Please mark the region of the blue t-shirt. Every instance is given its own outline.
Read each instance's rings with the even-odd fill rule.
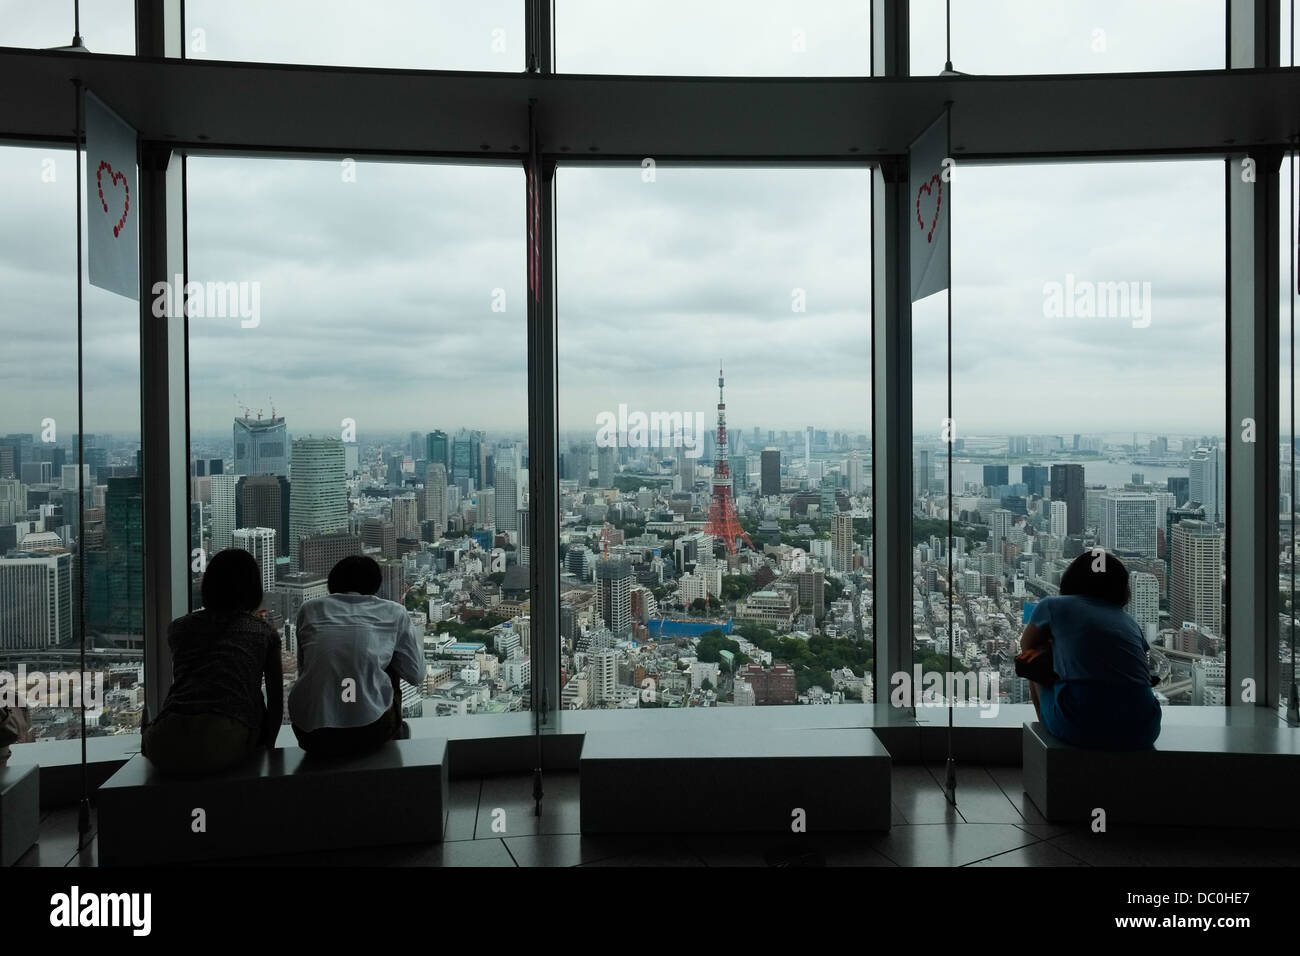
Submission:
[[[1053,668],[1062,681],[1090,681],[1129,682],[1150,689],[1150,673],[1147,656],[1149,646],[1135,620],[1120,607],[1098,599],[1075,595],[1045,597],[1036,605],[1029,622],[1049,632],[1052,639]]]

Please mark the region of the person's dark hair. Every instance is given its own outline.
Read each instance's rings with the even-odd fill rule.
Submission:
[[[380,589],[383,582],[383,573],[378,563],[368,556],[352,555],[341,559],[330,571],[327,582],[329,593],[333,594],[350,592],[366,595],[375,595]]]
[[[220,551],[208,561],[201,583],[201,596],[204,609],[220,613],[253,612],[261,605],[264,596],[261,571],[253,555],[243,549],[231,548]]]
[[[1096,598],[1121,607],[1127,605],[1131,598],[1129,573],[1123,563],[1116,556],[1104,551],[1104,563],[1102,570],[1092,570],[1099,557],[1093,550],[1088,550],[1077,557],[1063,574],[1059,586],[1059,594],[1064,595],[1075,595]]]

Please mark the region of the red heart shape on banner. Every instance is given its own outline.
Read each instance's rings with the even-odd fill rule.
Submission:
[[[99,198],[104,212],[108,212],[108,206],[103,193],[102,178],[106,170],[109,174],[111,184],[121,184],[125,191],[124,205],[121,217],[113,228],[114,238],[118,237],[125,223],[129,210],[130,199],[129,194],[129,185],[126,174],[114,171],[108,161],[101,161],[98,167],[96,177]]]
[[[922,184],[918,190],[916,201],[916,218],[919,227],[925,229],[925,223],[921,215],[921,195],[932,193],[932,186],[938,186],[935,193],[936,201],[934,215],[927,234],[927,243],[932,241],[933,235],[939,219],[942,200],[942,177],[938,174],[934,174],[929,181]]]

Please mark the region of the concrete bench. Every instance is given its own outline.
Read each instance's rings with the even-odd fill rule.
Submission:
[[[372,754],[355,758],[312,758],[296,747],[266,750],[244,766],[221,774],[200,778],[166,777],[142,755],[135,756],[97,790],[98,856],[101,866],[182,862],[441,840],[448,806],[445,738],[391,741]],[[206,830],[196,832],[201,817]]]
[[[579,765],[581,831],[585,833],[706,832],[792,832],[796,808],[803,809],[807,832],[889,830],[891,818],[891,758],[873,732],[864,729],[769,730],[721,729],[704,734],[598,731],[586,733]]]
[[[33,764],[0,766],[0,867],[10,867],[38,841],[40,816],[39,768]]]
[[[1127,824],[1278,829],[1300,829],[1295,796],[1300,786],[1300,731],[1284,728],[1239,726],[1165,727],[1153,750],[1123,753],[1086,750],[1062,742],[1036,722],[1024,724],[1022,754],[1024,791],[1047,820],[1056,823],[1090,823],[1095,808],[1105,809],[1107,825]]]

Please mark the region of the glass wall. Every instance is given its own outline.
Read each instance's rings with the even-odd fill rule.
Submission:
[[[562,596],[561,613],[562,705],[568,709],[824,703],[872,699],[871,509],[870,176],[868,169],[737,169],[636,166],[561,167],[556,174]]]
[[[915,650],[925,669],[944,670],[948,640],[948,491],[952,492],[955,668],[998,671],[1011,703],[1028,703],[1028,689],[1011,668],[1027,606],[1057,591],[1062,571],[1076,556],[1100,548],[1121,558],[1131,573],[1133,600],[1127,608],[1150,642],[1158,692],[1169,704],[1223,704],[1227,637],[1224,613],[1227,440],[1225,433],[1225,309],[1223,160],[1207,159],[1156,163],[1102,163],[1019,166],[965,165],[953,172],[952,447],[944,440],[947,394],[947,292],[914,305]]]
[[[530,686],[524,198],[522,168],[191,156],[187,161],[190,296],[191,539],[196,553],[194,605],[204,556],[238,546],[258,556],[268,588],[263,613],[282,634],[287,693],[297,671],[295,623],[301,603],[326,593],[325,575],[343,555],[370,554],[384,569],[382,596],[404,603],[424,635],[428,668],[422,687],[405,687],[407,715],[496,713],[526,708]]]
[[[63,47],[71,44],[76,27],[74,0],[0,0],[0,47],[14,47],[43,49]],[[84,46],[91,53],[134,55],[135,51],[135,0],[96,0],[81,3],[80,31]]]

